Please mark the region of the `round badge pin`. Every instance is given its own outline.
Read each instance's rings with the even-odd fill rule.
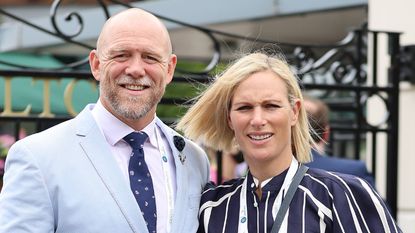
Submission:
[[[242,217],[241,219],[241,223],[245,223],[246,221],[246,217]]]

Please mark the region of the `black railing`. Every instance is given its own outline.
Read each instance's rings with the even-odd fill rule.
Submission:
[[[372,158],[371,170],[376,175],[376,167],[379,150],[379,135],[386,135],[387,143],[382,144],[387,157],[386,180],[386,200],[392,210],[392,214],[396,217],[397,209],[398,122],[399,114],[399,78],[400,74],[399,51],[399,34],[386,32],[371,32],[363,28],[352,31],[342,40],[337,43],[324,45],[314,44],[304,44],[300,45],[257,38],[251,38],[211,29],[179,21],[155,14],[161,19],[186,27],[192,28],[208,36],[213,41],[212,57],[206,59],[205,66],[199,70],[178,68],[172,83],[194,83],[206,83],[212,71],[221,62],[222,48],[217,37],[228,37],[235,41],[250,41],[252,51],[266,47],[272,52],[279,51],[285,54],[289,62],[297,72],[304,91],[319,97],[327,102],[334,116],[332,120],[330,150],[333,154],[356,159],[362,159],[369,156]],[[8,61],[0,61],[0,64],[8,65],[11,69],[0,69],[0,77],[20,77],[33,79],[40,78],[67,78],[87,80],[93,80],[89,71],[79,69],[87,64],[87,60],[83,57],[77,61],[66,64],[59,67],[34,68],[29,65],[15,65]],[[54,1],[51,10],[51,21],[55,31],[49,31],[22,18],[0,9],[0,14],[17,20],[28,26],[55,37],[61,38],[65,43],[71,43],[89,50],[92,46],[75,40],[83,30],[84,19],[76,12],[71,12],[65,20],[70,21],[75,19],[79,25],[75,34],[66,34],[62,32],[56,20],[61,1]],[[14,136],[18,140],[20,126],[27,122],[35,122],[34,133],[64,120],[69,119],[71,115],[56,117],[40,117],[31,113],[29,116],[0,116],[0,122],[8,122],[14,124]],[[389,54],[391,58],[388,82],[384,85],[379,84],[378,75],[378,38],[380,34],[385,34],[389,39]],[[368,121],[368,99],[379,98],[384,103],[385,113],[384,121],[373,124]],[[185,103],[185,97],[163,97],[161,104],[170,106]],[[107,19],[110,16],[108,6],[104,1],[97,1]],[[165,120],[172,122],[179,115],[164,115]],[[109,2],[127,7],[133,6],[117,1]],[[373,58],[370,68],[367,61],[369,54]],[[373,53],[368,54],[368,40],[371,45]],[[370,149],[371,155],[363,152],[365,147]],[[369,69],[371,73],[371,80],[367,75]]]

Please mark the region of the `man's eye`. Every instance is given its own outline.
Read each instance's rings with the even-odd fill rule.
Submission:
[[[159,62],[159,59],[157,57],[149,55],[145,55],[144,57],[143,55],[143,59],[148,62],[150,63],[154,63]]]
[[[113,57],[113,59],[120,59],[128,57],[127,56],[127,54],[122,53],[120,54],[115,54]]]

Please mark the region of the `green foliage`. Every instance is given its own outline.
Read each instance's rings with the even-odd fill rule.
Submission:
[[[3,147],[0,145],[0,159],[4,159],[6,156],[8,152],[8,149]]]

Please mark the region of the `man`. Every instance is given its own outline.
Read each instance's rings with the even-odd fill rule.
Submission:
[[[7,157],[4,185],[0,198],[0,232],[92,232],[147,232],[151,229],[151,232],[195,232],[198,227],[198,210],[201,191],[209,179],[209,168],[208,159],[202,149],[190,141],[183,138],[156,117],[156,107],[163,95],[167,84],[172,80],[177,58],[172,52],[172,47],[167,29],[156,17],[147,12],[137,9],[129,9],[112,17],[106,22],[98,39],[96,50],[91,51],[89,58],[92,74],[100,83],[100,96],[97,103],[89,105],[75,118],[40,133],[28,137],[14,144]],[[132,179],[142,169],[136,167],[145,163],[150,184],[140,188],[141,177]],[[148,135],[140,147],[135,147],[129,135]],[[145,206],[140,203],[141,188],[152,193],[151,200],[144,202]],[[154,222],[148,221],[147,205],[155,207]],[[144,153],[146,161],[132,164],[133,158],[142,158]],[[149,228],[154,223],[155,228]]]
[[[329,108],[323,101],[310,97],[304,97],[304,106],[307,112],[307,113],[311,127],[317,134],[317,135],[312,134],[317,146],[317,147],[312,150],[313,161],[307,164],[308,167],[323,169],[329,171],[339,172],[354,175],[364,179],[373,187],[375,187],[373,176],[368,171],[364,162],[359,160],[344,159],[332,157],[325,154],[325,142],[329,140],[329,134],[330,130],[329,123]]]

